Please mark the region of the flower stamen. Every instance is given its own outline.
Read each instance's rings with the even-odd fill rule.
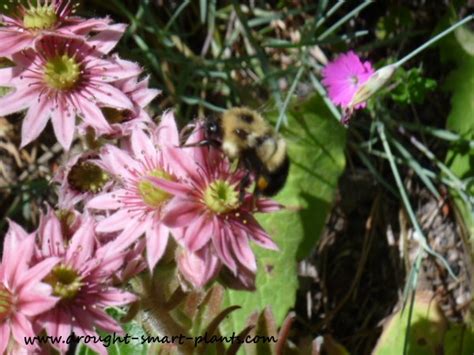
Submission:
[[[0,284],[0,323],[1,323],[6,319],[7,319],[12,312],[13,308],[13,297],[9,290],[2,284]]]
[[[51,285],[53,289],[53,295],[59,297],[64,300],[65,299],[73,299],[78,293],[83,285],[82,280],[78,273],[71,267],[64,264],[60,264],[54,268],[49,275],[45,278],[45,282]]]
[[[67,179],[70,186],[74,189],[80,192],[88,192],[97,193],[101,191],[110,178],[108,174],[95,164],[85,161],[80,161],[73,165],[68,175]]]
[[[145,178],[138,183],[138,190],[145,204],[153,208],[157,208],[161,206],[164,202],[170,199],[173,196],[167,192],[162,190],[154,185],[152,182]],[[150,177],[155,177],[171,181],[173,180],[173,177],[165,171],[161,169],[154,169],[145,176]]]
[[[64,90],[68,90],[72,88],[79,82],[80,78],[81,70],[80,66],[75,59],[71,57],[64,53],[63,55],[52,58],[47,61],[44,67],[44,79],[47,85],[53,89]]]
[[[227,213],[236,209],[240,206],[239,194],[235,187],[228,182],[227,181],[218,179],[209,184],[204,192],[203,196],[203,200],[207,207],[217,214],[222,214]]]
[[[53,27],[58,21],[58,17],[52,3],[50,5],[47,1],[44,5],[40,6],[39,1],[37,6],[31,6],[27,9],[25,9],[25,13],[23,19],[23,24],[25,28],[35,30],[40,30],[49,29]]]

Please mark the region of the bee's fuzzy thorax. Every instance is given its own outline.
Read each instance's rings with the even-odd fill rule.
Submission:
[[[257,112],[245,107],[236,107],[225,111],[219,119],[209,118],[205,123],[207,140],[211,145],[219,146],[227,157],[232,160],[239,159],[239,164],[254,174],[257,182],[255,188],[257,192],[268,196],[276,194],[284,185],[289,171],[289,161],[287,153],[287,144],[283,137]]]

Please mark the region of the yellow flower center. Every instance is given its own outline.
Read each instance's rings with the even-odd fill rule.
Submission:
[[[203,196],[203,200],[207,207],[217,214],[223,214],[231,211],[237,209],[240,205],[239,194],[235,187],[226,181],[222,180],[216,180],[208,186],[204,192]]]
[[[0,324],[6,319],[9,317],[12,312],[13,308],[13,297],[12,295],[6,287],[2,284],[0,284]]]
[[[60,90],[68,90],[74,87],[78,83],[80,79],[81,69],[79,65],[74,58],[70,57],[66,54],[64,54],[48,60],[44,68],[44,79],[47,85],[52,88]]]
[[[47,2],[43,6],[39,5],[39,0],[37,6],[30,6],[26,11],[23,18],[23,24],[25,28],[33,30],[40,30],[49,29],[53,27],[58,21],[58,17],[53,6]]]
[[[96,165],[86,161],[79,161],[72,167],[68,175],[67,179],[70,186],[74,189],[80,192],[88,192],[97,193],[101,191],[104,186],[109,180],[109,175],[99,167]]]
[[[138,189],[141,196],[143,200],[147,205],[151,207],[156,208],[160,207],[165,201],[169,200],[172,196],[171,194],[157,187],[150,181],[146,179],[142,179],[138,184]],[[165,171],[161,169],[155,169],[148,173],[147,177],[155,177],[171,181],[174,180],[172,176]]]
[[[77,295],[81,288],[83,284],[80,276],[75,270],[68,266],[64,264],[60,264],[53,268],[50,274],[46,277],[44,281],[52,286],[53,290],[53,295],[59,297],[64,300],[72,299]]]

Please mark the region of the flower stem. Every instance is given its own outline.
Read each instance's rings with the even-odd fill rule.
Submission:
[[[377,129],[382,142],[382,144],[389,160],[390,166],[407,213],[412,224],[415,230],[414,237],[420,244],[423,250],[429,254],[437,258],[443,264],[447,271],[454,280],[458,280],[448,263],[442,256],[431,248],[428,244],[427,239],[423,232],[421,227],[419,224],[409,200],[408,196],[402,181],[396,165],[395,160],[389,145],[385,132],[385,127],[382,122],[378,122]]]
[[[428,47],[432,44],[453,31],[459,27],[470,21],[474,19],[474,15],[470,15],[453,25],[448,28],[429,40],[419,47],[405,56],[394,64],[394,66],[399,67],[409,60]]]

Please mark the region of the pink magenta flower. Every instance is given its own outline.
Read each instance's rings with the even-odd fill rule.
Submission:
[[[109,32],[109,36],[121,36],[125,28],[121,29],[109,25],[110,19],[85,19],[72,15],[75,11],[75,7],[70,0],[37,0],[34,2],[28,2],[28,6],[18,2],[12,10],[13,16],[0,15],[0,57],[6,57],[25,49],[32,47],[35,39],[43,33],[57,33],[74,36],[84,36],[93,31],[98,32],[106,30]],[[114,35],[109,31],[115,32]]]
[[[115,242],[124,248],[137,240],[143,233],[146,237],[146,250],[147,262],[150,269],[154,267],[165,251],[169,235],[169,229],[161,221],[161,212],[163,207],[172,196],[168,193],[154,186],[147,178],[154,176],[173,181],[177,178],[173,160],[167,156],[167,152],[172,152],[174,157],[180,157],[185,154],[185,150],[178,148],[179,138],[173,114],[170,112],[163,115],[160,125],[148,135],[142,129],[134,129],[131,135],[130,151],[128,152],[111,145],[105,146],[101,153],[100,163],[103,169],[119,181],[111,192],[105,193],[92,199],[86,206],[89,208],[114,211],[111,215],[100,221],[97,226],[97,231],[103,233],[120,232]],[[164,147],[170,148],[164,152]]]
[[[267,249],[278,250],[277,246],[252,215],[256,212],[270,212],[279,210],[281,206],[272,200],[258,198],[247,192],[242,202],[240,198],[240,183],[245,173],[244,171],[231,169],[229,161],[217,149],[201,148],[181,148],[190,150],[190,155],[186,160],[174,150],[170,152],[170,158],[180,165],[184,177],[178,181],[170,181],[155,177],[149,178],[156,186],[174,195],[164,210],[163,221],[167,226],[173,229],[172,233],[179,243],[187,250],[179,261],[185,277],[196,286],[202,286],[203,282],[211,279],[220,263],[224,264],[234,275],[246,274],[243,269],[250,271],[254,276],[257,269],[256,259],[249,245],[250,240]],[[194,141],[202,140],[202,129],[198,129],[190,139]],[[216,255],[219,260],[217,264],[213,259]],[[203,248],[210,248],[209,251],[202,251]],[[202,265],[197,268],[192,265]]]
[[[323,83],[327,88],[329,97],[334,104],[339,105],[344,108],[348,107],[358,89],[367,81],[374,71],[370,62],[362,62],[358,56],[352,51],[341,55],[331,62],[326,65],[322,72],[323,78]],[[354,108],[361,108],[365,107],[365,101],[356,105]]]
[[[75,128],[76,114],[100,133],[109,131],[110,127],[100,108],[107,107],[129,110],[133,110],[133,104],[125,94],[110,83],[114,81],[136,75],[141,71],[138,65],[115,57],[104,59],[97,46],[93,47],[81,40],[47,35],[35,42],[35,50],[29,49],[13,55],[12,59],[17,66],[0,69],[0,86],[13,87],[13,92],[0,98],[0,116],[28,109],[22,125],[22,147],[34,140],[44,129],[50,116],[56,137],[66,151],[71,145]]]
[[[123,267],[124,255],[114,248],[111,243],[99,245],[94,231],[95,223],[91,217],[86,215],[81,220],[81,225],[70,238],[64,235],[61,223],[53,212],[49,211],[47,215],[43,216],[38,232],[39,244],[36,250],[36,259],[42,260],[52,256],[59,258],[59,262],[44,279],[52,288],[52,294],[60,300],[55,307],[40,315],[37,320],[45,328],[48,335],[67,337],[73,332],[80,336],[94,336],[98,339],[96,327],[111,333],[115,332],[119,333],[123,332],[118,323],[104,311],[107,307],[124,305],[136,300],[136,296],[111,286],[115,274]],[[106,348],[100,343],[88,343],[90,347],[101,354],[107,354]],[[55,344],[63,351],[67,349],[67,344]]]
[[[55,257],[49,257],[31,267],[35,243],[35,234],[29,235],[17,224],[11,222],[4,241],[2,261],[0,265],[0,354],[8,353],[9,354],[18,353],[25,345],[24,338],[36,335],[33,329],[34,325],[34,317],[54,307],[58,300],[56,297],[51,296],[51,287],[41,281],[60,260]],[[30,345],[30,350],[34,349]]]

